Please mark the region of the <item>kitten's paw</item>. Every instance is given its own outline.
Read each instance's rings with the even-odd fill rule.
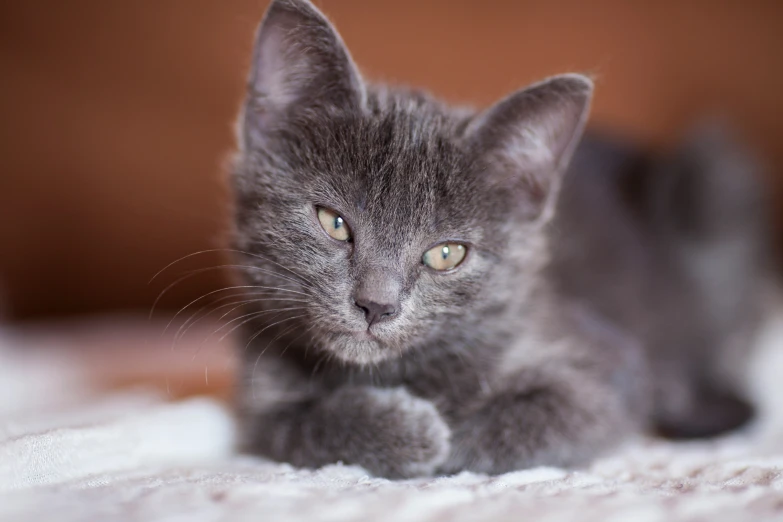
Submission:
[[[451,431],[434,406],[430,401],[414,397],[403,388],[394,389],[372,389],[368,391],[372,410],[370,418],[371,431],[366,434],[374,440],[367,446],[368,451],[359,463],[376,475],[398,478],[432,475],[439,466],[444,463],[450,452],[450,443]]]

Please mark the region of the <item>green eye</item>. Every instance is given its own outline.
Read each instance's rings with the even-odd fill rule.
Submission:
[[[317,208],[317,215],[321,225],[328,235],[333,238],[340,241],[349,241],[351,238],[351,231],[344,219],[334,212],[325,208]]]
[[[425,252],[422,258],[422,262],[429,267],[439,271],[446,271],[454,268],[460,264],[464,259],[468,250],[464,245],[457,243],[441,243]]]

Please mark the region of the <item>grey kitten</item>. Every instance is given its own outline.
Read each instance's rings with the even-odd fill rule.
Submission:
[[[507,97],[483,112],[450,107],[420,92],[368,84],[359,73],[334,27],[306,0],[273,0],[258,32],[246,102],[239,124],[239,149],[234,166],[235,246],[249,303],[245,304],[240,404],[245,450],[300,466],[318,466],[339,461],[361,465],[378,476],[405,477],[470,470],[495,473],[538,465],[580,465],[640,429],[657,425],[682,434],[707,434],[742,423],[750,412],[745,403],[710,377],[708,353],[723,346],[726,331],[748,332],[757,317],[751,271],[760,255],[742,245],[736,263],[722,267],[717,279],[737,282],[729,303],[715,309],[714,280],[700,281],[689,250],[704,252],[733,233],[733,222],[712,223],[713,209],[692,208],[676,198],[700,196],[677,188],[681,183],[710,183],[673,158],[673,166],[595,142],[579,147],[593,88],[589,79],[573,74],[551,78]],[[703,397],[716,401],[718,413],[701,425],[693,418]],[[683,177],[659,184],[658,171]],[[738,409],[727,418],[719,418],[729,402]],[[709,165],[694,165],[697,171],[715,170]],[[669,215],[679,209],[693,214]]]

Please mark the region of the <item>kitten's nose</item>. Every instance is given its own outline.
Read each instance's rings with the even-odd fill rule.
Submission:
[[[363,311],[368,328],[375,324],[392,319],[400,311],[401,287],[401,277],[394,268],[382,267],[376,265],[361,272],[357,278],[357,284],[353,293],[354,305]]]
[[[365,317],[369,327],[375,324],[392,318],[397,312],[397,304],[385,303],[379,303],[368,299],[364,299],[360,296],[356,296],[354,301],[356,306],[364,311]]]

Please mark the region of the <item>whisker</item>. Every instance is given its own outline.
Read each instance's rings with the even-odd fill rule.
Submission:
[[[274,342],[290,331],[298,325],[294,324],[281,332],[267,343],[266,347],[260,352],[256,360],[253,371],[252,375],[255,375],[255,371],[258,363],[263,355],[272,344]],[[290,345],[290,342],[279,355],[282,356]],[[301,335],[300,336],[294,339],[298,339]]]
[[[266,261],[271,263],[287,271],[297,278],[300,278],[307,282],[314,287],[318,286],[315,282],[301,274],[298,274],[287,267],[271,259],[266,256],[261,255],[239,250],[234,250],[234,252],[241,253],[245,255]]]
[[[212,270],[216,270],[224,268],[236,268],[256,271],[275,276],[308,289],[314,288],[312,284],[305,284],[307,281],[292,278],[281,273],[270,270],[266,268],[252,265],[232,264],[222,264],[189,271],[187,273],[195,272],[199,273],[205,271]]]
[[[237,299],[243,299],[246,297],[245,293],[235,293],[213,300],[211,303],[205,304],[200,307],[187,318],[179,327],[173,338],[174,342],[181,340],[184,336],[194,324],[207,317],[216,311],[224,307],[235,303]],[[219,306],[214,306],[218,303],[231,299],[236,300]]]
[[[252,342],[265,331],[269,328],[277,325],[288,320],[296,319],[305,317],[307,315],[302,313],[302,315],[286,318],[274,323],[268,325],[263,328],[257,332],[252,335],[245,346],[245,351],[247,350]]]
[[[234,305],[236,305],[228,311],[222,314],[218,319],[218,321],[223,319],[237,309],[247,304],[274,301],[281,301],[294,302],[305,303],[309,301],[305,300],[299,300],[280,298],[265,298],[263,299],[252,299],[238,302],[234,302],[221,306],[224,307]]]
[[[183,338],[194,325],[220,309],[233,306],[229,311],[221,315],[216,321],[220,321],[235,310],[244,305],[260,302],[277,301],[297,302],[304,303],[308,300],[302,300],[283,298],[269,298],[259,299],[249,299],[238,301],[233,301],[213,308],[196,319],[196,314],[208,307],[203,307],[192,316],[179,328],[172,342],[172,352],[174,344]],[[239,297],[238,295],[228,297],[235,298]],[[244,297],[253,294],[245,294]]]
[[[297,316],[286,318],[266,326],[253,335],[245,346],[245,351],[249,348],[250,344],[262,333],[269,328],[287,321],[305,317],[305,314],[300,316]],[[265,349],[258,354],[251,373],[251,393],[254,399],[256,399],[255,390],[255,376],[259,362],[264,353],[269,346],[268,344]]]
[[[267,310],[244,315],[234,319],[228,323],[221,326],[210,334],[200,343],[191,356],[191,361],[194,361],[197,356],[198,356],[208,340],[215,334],[232,322],[245,317],[252,316],[234,327],[216,341],[220,344],[225,338],[238,328],[244,324],[251,321],[256,318],[267,313],[282,312],[286,311],[299,310],[304,309],[301,307],[296,307],[292,308],[287,308]]]
[[[170,263],[156,273],[149,282],[148,284],[155,280],[160,274],[175,264],[197,255],[218,252],[230,252],[243,254],[248,256],[267,261],[289,272],[294,276],[302,279],[314,286],[318,286],[313,281],[301,275],[294,272],[289,268],[265,256],[237,249],[229,248],[218,248],[216,249],[209,249],[196,252],[186,255]]]
[[[294,324],[289,327],[280,333],[272,339],[269,342],[262,352],[262,354],[270,347],[273,342],[279,339],[289,332],[298,325]],[[284,353],[285,349],[280,353],[280,357]],[[286,348],[286,350],[288,346],[287,344]]]
[[[191,323],[197,322],[217,310],[235,303],[235,302],[230,303],[219,306],[212,307],[210,306],[229,299],[244,298],[251,295],[265,295],[267,292],[260,292],[256,293],[252,292],[241,292],[215,299],[210,303],[202,306],[187,319],[179,328],[175,336],[175,340],[183,336],[181,333],[184,328],[188,328]],[[208,310],[204,315],[199,316],[204,310]]]
[[[321,365],[329,359],[331,352],[326,352],[316,363],[311,374],[311,379],[315,376],[319,369]]]
[[[272,312],[279,312],[299,310],[306,310],[306,307],[289,307],[291,308],[274,309],[246,314],[233,319],[222,326],[212,334],[210,336],[216,333],[227,326],[234,321],[244,318],[248,318],[235,326],[219,338],[218,342],[223,341],[227,336],[240,327],[245,324],[264,314]]]
[[[295,342],[297,341],[303,336],[311,331],[314,327],[314,325],[312,325],[307,328],[300,334],[289,342],[284,348],[280,354],[280,357],[282,357],[290,346]]]
[[[201,306],[194,314],[194,315],[218,303],[231,299],[240,298],[238,299],[261,297],[266,296],[270,296],[270,298],[278,298],[281,300],[289,300],[294,298],[281,296],[274,290],[262,290],[257,291],[244,291],[237,292],[224,296],[210,300],[209,302]],[[296,295],[293,297],[301,297]]]
[[[259,285],[235,285],[214,290],[206,293],[195,299],[183,307],[172,317],[163,333],[166,332],[176,317],[186,309],[202,299],[214,294],[228,290],[246,288],[272,290],[292,293],[306,297],[310,297],[308,294],[289,289]],[[150,311],[149,319],[151,322],[155,308],[164,295],[174,286],[184,280],[197,274],[198,272],[188,274],[178,279],[166,287],[159,295],[154,302]],[[204,271],[204,268],[199,271]]]

